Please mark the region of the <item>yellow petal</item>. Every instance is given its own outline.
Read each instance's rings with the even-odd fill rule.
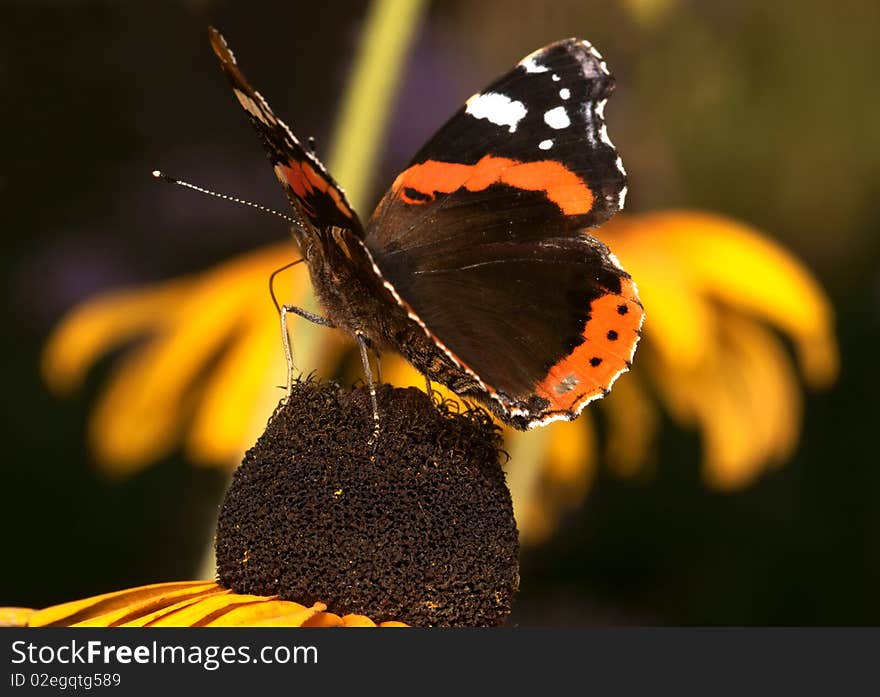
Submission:
[[[155,623],[158,619],[183,608],[201,604],[206,598],[214,596],[227,595],[230,591],[216,587],[196,594],[171,593],[141,602],[134,602],[124,607],[107,612],[96,612],[79,621],[65,626],[82,627],[108,627],[131,626],[140,627]]]
[[[0,627],[20,627],[27,626],[29,618],[34,614],[35,610],[29,608],[13,607],[0,607]]]
[[[270,626],[283,627],[305,627],[310,620],[315,617],[324,615],[325,605],[321,603],[317,603],[312,606],[300,610],[296,609],[292,609],[275,617],[269,617],[248,622],[245,626],[264,627]],[[291,603],[292,607],[297,604]]]
[[[265,626],[265,622],[273,622],[283,617],[286,627],[297,627],[314,614],[321,611],[318,607],[308,607],[286,600],[268,600],[263,597],[253,602],[235,603],[203,625],[207,627],[246,627]]]
[[[54,606],[37,611],[30,617],[29,626],[67,626],[86,620],[91,617],[125,609],[134,606],[144,607],[150,603],[163,603],[176,602],[188,597],[195,597],[216,592],[218,588],[217,583],[205,581],[191,581],[153,584],[95,596]]]
[[[573,422],[557,422],[550,425],[550,441],[543,458],[542,473],[539,490],[540,494],[549,504],[549,513],[555,526],[556,520],[571,509],[581,504],[586,497],[596,473],[597,458],[596,449],[596,435],[590,414],[583,414]]]
[[[174,447],[200,395],[198,379],[209,364],[246,326],[261,296],[263,307],[272,308],[265,288],[270,266],[278,262],[276,247],[252,254],[201,275],[177,307],[167,309],[175,315],[174,323],[149,342],[120,360],[96,406],[91,423],[90,435],[99,458],[116,473],[130,472],[161,456]]]
[[[738,488],[750,483],[766,465],[777,463],[788,457],[797,440],[801,413],[801,402],[792,366],[779,340],[756,322],[731,315],[724,321],[730,358],[726,362],[730,368],[724,372],[727,393],[747,426],[746,442],[749,446],[748,456],[738,463],[723,457],[712,457],[712,448],[707,448],[704,459],[704,471],[708,483],[718,488]]]
[[[306,620],[302,625],[304,627],[340,627],[344,626],[343,619],[338,615],[328,612],[323,612],[314,615]]]
[[[505,429],[505,449],[511,454],[507,480],[513,500],[515,515],[522,545],[538,544],[553,532],[561,515],[583,501],[595,475],[595,436],[591,421],[585,414],[573,422],[555,422],[543,428],[525,433]]]
[[[278,605],[275,599],[257,595],[244,595],[228,592],[204,598],[198,602],[177,609],[153,620],[150,624],[151,627],[198,627],[219,626],[224,627],[235,626],[232,621],[236,619],[242,620],[247,625],[251,620],[258,621],[265,619],[265,615],[261,614],[257,608],[268,600],[271,604],[266,609],[277,612]],[[295,603],[289,610],[293,612],[303,612],[307,608]]]
[[[543,530],[543,507],[539,514],[538,507],[542,506],[540,487],[544,454],[551,440],[549,426],[524,433],[505,427],[504,432],[504,449],[511,456],[507,466],[507,484],[512,496],[514,515],[520,535],[520,540],[523,545],[531,543],[537,530]]]
[[[558,422],[548,426],[550,440],[543,457],[542,470],[536,494],[539,500],[532,505],[528,520],[533,529],[527,530],[526,539],[528,544],[536,544],[550,535],[556,528],[562,516],[583,503],[592,485],[597,470],[596,437],[592,419],[589,414],[583,414],[574,422]]]
[[[186,437],[187,451],[194,461],[201,464],[233,466],[240,461],[243,453],[261,434],[269,418],[283,396],[287,377],[287,368],[283,354],[280,322],[275,308],[265,302],[264,281],[282,260],[269,255],[263,269],[257,273],[261,283],[251,283],[252,287],[259,289],[252,301],[252,310],[230,346],[207,377],[194,414],[194,421]],[[288,325],[295,369],[334,375],[342,357],[352,342],[338,330],[315,325],[291,314]],[[314,301],[309,291],[308,276],[304,269],[296,269],[284,274],[285,282],[276,281],[276,291],[281,302],[308,308]]]
[[[620,476],[633,476],[643,470],[644,466],[653,464],[653,446],[659,426],[659,412],[645,392],[638,375],[647,375],[647,371],[638,368],[616,383],[610,395],[601,401],[602,412],[607,415],[607,431],[605,449],[606,460],[611,469]]]
[[[706,363],[700,370],[682,371],[674,364],[665,363],[648,353],[643,358],[659,389],[659,393],[674,417],[681,422],[699,425],[704,441],[704,470],[707,482],[718,488],[729,489],[743,486],[751,482],[767,464],[786,456],[796,440],[800,411],[800,400],[791,366],[779,341],[768,331],[752,320],[730,313],[722,321],[725,337],[717,360]]]
[[[154,584],[96,596],[35,611],[22,608],[0,608],[0,621],[5,620],[8,626],[137,627],[252,626],[281,626],[288,627],[311,626],[377,626],[370,618],[360,615],[339,616],[328,612],[325,604],[318,602],[309,607],[272,596],[261,596],[235,593],[212,582],[196,581]],[[399,622],[389,621],[380,626],[408,626]]]
[[[206,597],[213,595],[228,595],[229,592],[225,589],[218,587],[212,592],[206,592],[202,594],[190,597],[174,602],[174,598],[170,597],[152,607],[145,606],[121,618],[122,621],[111,623],[106,626],[141,627],[153,626],[160,619],[183,608],[200,603]],[[84,624],[74,626],[89,626]]]
[[[232,463],[240,459],[246,443],[253,442],[260,431],[254,432],[255,428],[264,428],[269,414],[257,415],[255,407],[261,400],[261,391],[269,390],[276,402],[285,394],[279,387],[285,384],[286,370],[281,347],[281,336],[274,308],[265,308],[265,312],[256,313],[256,317],[244,325],[240,334],[209,375],[186,442],[188,452],[194,461],[205,463]],[[270,365],[274,365],[275,380],[267,380]]]
[[[817,386],[827,385],[835,378],[838,367],[837,349],[832,331],[833,315],[829,301],[808,271],[788,252],[749,226],[718,215],[688,211],[664,211],[631,216],[611,226],[607,240],[611,245],[623,244],[618,255],[627,267],[629,250],[649,250],[660,258],[675,257],[688,272],[694,283],[693,294],[704,293],[743,313],[751,314],[771,323],[791,336],[796,344],[802,368],[808,381]],[[643,269],[632,270],[641,290],[648,281],[642,277]],[[666,314],[667,307],[657,306],[658,314]]]
[[[516,509],[516,520],[520,538],[520,542],[523,547],[536,546],[546,541],[555,531],[558,520],[554,512],[550,512],[548,502],[538,496],[534,496],[520,504]]]
[[[389,354],[387,358],[383,358],[382,370],[383,381],[399,387],[415,387],[425,390],[425,377],[398,354]],[[440,383],[432,382],[432,390],[438,392],[442,399],[458,403],[462,410],[466,408],[464,401]]]
[[[713,308],[695,286],[691,270],[675,252],[664,245],[661,238],[651,238],[643,228],[642,216],[630,216],[620,220],[624,216],[618,216],[598,230],[600,237],[608,244],[635,281],[646,313],[644,336],[667,361],[675,360],[684,367],[696,367],[717,351],[715,344],[717,333]],[[641,347],[634,358],[636,367],[640,359]]]
[[[92,416],[90,434],[97,456],[116,473],[128,473],[167,453],[177,441],[187,415],[187,398],[191,398],[197,376],[231,337],[247,310],[248,289],[228,285],[224,286],[203,286],[189,296],[180,313],[180,318],[171,331],[120,360],[96,406]]]
[[[58,392],[68,392],[80,388],[88,370],[106,352],[136,336],[153,331],[174,320],[175,309],[192,287],[192,279],[182,279],[142,289],[111,292],[85,302],[67,314],[50,336],[42,354],[42,374],[49,387]]]

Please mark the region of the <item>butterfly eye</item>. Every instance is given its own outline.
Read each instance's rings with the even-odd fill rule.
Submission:
[[[433,193],[426,193],[418,190],[412,187],[404,187],[402,193],[402,200],[407,203],[412,204],[423,204],[434,200],[435,197]]]

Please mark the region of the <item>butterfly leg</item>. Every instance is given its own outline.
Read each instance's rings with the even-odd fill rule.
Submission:
[[[428,374],[424,374],[425,380],[426,392],[429,397],[432,397],[433,390],[430,378]]]
[[[293,313],[313,323],[323,326],[334,328],[335,324],[330,320],[326,318],[298,307],[289,305],[281,305],[280,312],[281,332],[285,359],[287,364],[287,397],[289,398],[292,390],[294,366],[289,333],[287,323],[287,313]]]
[[[367,344],[363,332],[359,330],[355,333],[358,342],[364,371],[368,384],[371,402],[373,417],[373,432],[370,441],[375,450],[377,446],[380,428],[379,416],[375,384],[373,380],[372,372],[369,361]]]
[[[376,380],[377,384],[382,384],[381,366],[381,354],[374,347],[373,352],[376,362]]]

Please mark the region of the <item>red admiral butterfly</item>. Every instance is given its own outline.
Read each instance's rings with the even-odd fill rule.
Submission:
[[[539,49],[474,97],[435,134],[395,180],[364,227],[315,153],[305,148],[242,75],[223,37],[211,28],[210,40],[237,98],[257,132],[293,210],[292,234],[308,265],[314,289],[328,320],[295,308],[286,308],[320,323],[338,327],[358,338],[367,371],[365,347],[396,350],[431,380],[439,381],[461,396],[481,400],[504,422],[522,430],[577,416],[587,403],[606,394],[617,377],[630,367],[644,316],[635,285],[606,246],[585,232],[607,220],[623,206],[627,183],[621,160],[608,137],[602,112],[615,84],[602,57],[588,42],[569,38]]]

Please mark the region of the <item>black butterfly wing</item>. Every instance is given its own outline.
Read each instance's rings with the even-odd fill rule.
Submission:
[[[296,218],[301,222],[306,221],[319,231],[333,226],[349,230],[359,237],[363,237],[363,228],[341,189],[317,157],[303,146],[286,125],[273,112],[266,101],[248,82],[237,66],[236,61],[223,36],[214,28],[210,28],[209,33],[212,48],[220,61],[222,69],[233,89],[234,93],[260,138],[274,171],[290,202]]]
[[[589,43],[570,38],[537,51],[471,99],[419,152],[379,204],[367,228],[366,243],[380,272],[440,344],[483,382],[508,415],[535,425],[557,418],[573,418],[588,401],[605,393],[615,378],[629,366],[638,338],[643,314],[634,285],[604,245],[584,232],[606,220],[622,206],[627,187],[622,163],[606,132],[603,110],[614,83],[603,60]]]

